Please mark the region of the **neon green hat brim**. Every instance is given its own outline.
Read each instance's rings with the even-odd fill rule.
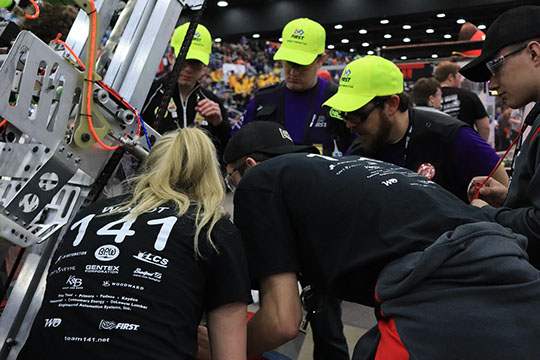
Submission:
[[[337,110],[347,112],[351,112],[359,109],[364,106],[368,103],[375,98],[375,95],[362,95],[344,94],[336,93],[323,104],[323,106],[327,106]]]
[[[201,61],[203,64],[208,65],[210,56],[209,54],[203,51],[199,51],[190,47],[190,51],[189,49],[187,56],[186,54],[186,59],[193,59]]]
[[[277,51],[274,56],[274,60],[284,60],[295,63],[301,65],[309,65],[313,63],[316,58],[317,58],[318,54],[313,54],[313,53],[290,49],[282,46]]]

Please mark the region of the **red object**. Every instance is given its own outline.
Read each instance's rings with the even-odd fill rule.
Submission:
[[[404,79],[412,79],[414,69],[421,69],[425,68],[425,64],[423,63],[413,63],[411,64],[399,64],[397,65],[398,67],[402,72],[404,76]]]
[[[375,357],[375,360],[409,360],[410,356],[400,338],[396,328],[395,322],[393,318],[389,318],[388,320],[381,320],[378,322],[378,326],[381,336]]]
[[[421,165],[420,165],[417,171],[418,174],[422,175],[431,180],[435,177],[436,171],[435,167],[431,164],[429,163],[425,163]]]
[[[476,30],[478,31],[468,40],[475,41],[484,40],[485,38],[485,33],[480,30]],[[463,52],[463,55],[468,56],[480,56],[481,54],[481,49],[477,49],[479,50],[471,50]]]
[[[321,78],[328,80],[330,82],[334,81],[333,80],[331,74],[326,70],[319,70],[318,72],[318,76]]]

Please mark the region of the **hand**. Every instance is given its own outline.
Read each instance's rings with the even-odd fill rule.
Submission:
[[[489,205],[488,203],[483,200],[479,199],[474,199],[473,201],[472,199],[471,205],[475,206],[480,208]]]
[[[202,326],[198,326],[198,349],[197,360],[211,360],[211,352],[209,340],[208,335],[208,330],[206,327]]]
[[[195,111],[199,112],[212,126],[218,126],[223,121],[219,104],[215,102],[208,99],[204,99],[199,101],[197,106],[195,107]]]
[[[469,187],[468,195],[472,205],[481,207],[487,205],[495,207],[499,207],[503,206],[507,196],[508,191],[507,187],[503,185],[499,182],[493,178],[489,178],[479,191],[478,199],[472,200],[474,196],[476,189],[475,184],[480,185],[486,178],[486,176],[482,176],[473,178]]]

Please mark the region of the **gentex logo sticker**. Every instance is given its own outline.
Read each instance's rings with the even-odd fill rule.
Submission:
[[[304,31],[301,29],[295,29],[294,33],[291,35],[291,39],[292,38],[300,40],[303,40],[304,38]]]

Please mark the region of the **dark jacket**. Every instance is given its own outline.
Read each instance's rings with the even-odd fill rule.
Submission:
[[[308,119],[298,119],[298,121],[304,121],[302,141],[294,141],[301,144],[321,144],[324,155],[332,155],[335,149],[335,145],[344,154],[352,142],[353,136],[346,127],[344,122],[329,116],[328,108],[321,105],[337,92],[338,86],[323,79],[318,79],[317,89],[321,89],[313,100],[311,106]],[[243,125],[252,121],[270,121],[279,123],[291,132],[290,125],[286,123],[286,84],[283,80],[281,83],[272,84],[257,91],[253,99],[254,104],[253,111],[249,111],[249,105],[242,119]],[[296,104],[292,103],[288,106],[296,106]],[[325,88],[318,88],[323,85]]]
[[[408,130],[410,138],[406,142],[406,147],[405,152],[406,160],[404,167],[416,172],[421,165],[427,163],[431,164],[436,170],[434,178],[432,180],[461,199],[467,202],[466,188],[464,188],[456,180],[456,173],[451,160],[451,151],[455,136],[460,128],[468,125],[463,122],[451,118],[445,114],[439,114],[432,111],[410,108],[409,111],[409,116],[412,126]],[[377,154],[372,155],[364,153],[358,138],[353,144],[350,153],[352,155],[358,155],[370,157],[385,161],[388,160],[377,157]]]
[[[508,191],[508,195],[503,208],[494,208],[489,206],[481,207],[483,211],[492,219],[502,225],[510,228],[515,232],[524,235],[529,239],[527,250],[531,264],[540,269],[540,133],[538,133],[540,126],[540,102],[531,111],[528,117],[532,122],[531,131],[522,144],[515,158],[511,180]]]
[[[164,94],[165,80],[159,80],[154,82],[143,107],[142,114],[144,121],[162,134],[175,129],[193,125],[197,117],[197,112],[195,111],[198,101],[207,98],[219,104],[223,120],[217,127],[207,123],[203,118],[202,123],[195,124],[207,130],[212,138],[218,152],[218,158],[221,159],[224,149],[230,138],[230,130],[231,130],[226,111],[218,97],[212,92],[203,88],[197,84],[188,97],[186,104],[182,103],[178,86],[175,86],[173,94],[167,110],[163,119],[157,123],[155,116]]]

